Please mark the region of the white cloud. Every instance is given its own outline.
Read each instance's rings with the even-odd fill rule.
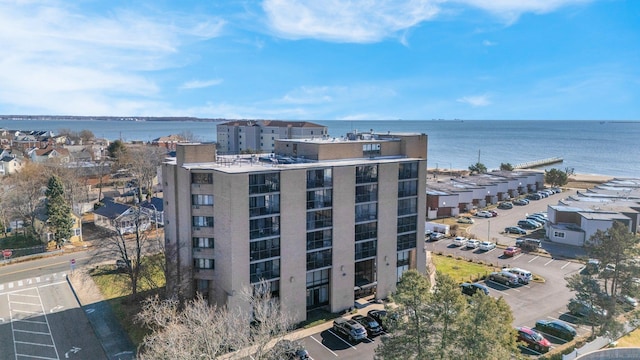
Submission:
[[[145,104],[157,107],[160,85],[153,80],[150,72],[184,66],[184,56],[176,56],[188,42],[207,39],[218,35],[225,24],[222,20],[197,16],[193,19],[174,14],[138,13],[129,9],[114,9],[98,14],[85,11],[63,2],[49,1],[0,1],[0,46],[3,50],[3,56],[0,60],[0,103],[5,111],[25,109],[31,113],[34,109],[41,109],[41,113],[111,115],[134,114],[144,110]]]
[[[197,89],[209,87],[218,85],[222,83],[224,81],[221,79],[213,79],[209,80],[197,80],[189,81],[185,83],[180,86],[180,89]]]
[[[541,14],[551,12],[563,7],[578,4],[591,2],[594,0],[452,0],[452,2],[458,3],[478,8],[493,14],[502,18],[509,22],[515,22],[523,13],[532,13]]]
[[[472,96],[465,96],[458,99],[456,101],[470,105],[474,107],[480,107],[487,106],[491,104],[491,102],[488,95],[474,95]]]
[[[265,0],[263,8],[267,15],[270,27],[280,36],[293,39],[314,38],[337,42],[369,43],[379,41],[434,17],[439,11],[437,5],[443,0],[401,0],[357,1],[327,0],[322,1],[308,0]]]
[[[493,46],[498,45],[496,44],[498,43],[494,42],[488,40],[484,40],[482,44],[485,46],[490,47],[488,46]]]
[[[444,13],[453,14],[457,12],[455,8],[460,5],[481,9],[503,19],[508,23],[513,23],[524,13],[534,13],[539,14],[551,12],[563,7],[590,2],[595,0],[355,0],[351,1],[335,0],[264,0],[263,9],[266,13],[268,26],[279,36],[290,39],[303,39],[308,38],[336,42],[367,43],[377,42],[390,37],[396,37],[404,46],[408,44],[406,31],[425,21],[429,21]]]

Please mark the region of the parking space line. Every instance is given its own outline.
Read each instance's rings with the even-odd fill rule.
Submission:
[[[512,258],[514,259],[514,260],[519,258],[520,257],[524,255],[524,254],[521,253]]]
[[[530,263],[540,257],[541,256],[535,256],[535,257],[528,261],[528,263]]]
[[[545,337],[550,338],[548,337],[558,340],[564,344],[568,342],[567,340],[560,338],[542,331],[536,330],[538,332],[545,335]]]
[[[352,348],[355,350],[357,350],[357,348],[350,343],[343,339],[342,337],[335,333],[331,330],[326,330],[330,333]]]
[[[13,321],[16,322],[30,323],[37,324],[46,324],[46,322],[42,321],[27,320],[23,319],[17,319]]]
[[[543,265],[546,266],[555,260],[555,259],[552,258],[552,259],[548,261],[548,262]]]
[[[32,346],[36,346],[51,347],[55,348],[55,345],[49,344],[44,344],[28,342],[20,341],[14,341],[15,343],[28,345]],[[17,354],[20,355],[24,355],[22,354]]]
[[[327,347],[315,338],[312,336],[309,337],[312,339],[322,346],[335,356],[338,357],[338,354],[337,354],[333,351]]]
[[[26,333],[40,335],[49,335],[49,333],[35,331],[21,330],[13,330],[16,332]]]
[[[571,264],[571,262],[567,262],[566,264],[561,267],[561,269],[563,269],[567,267],[567,266]]]

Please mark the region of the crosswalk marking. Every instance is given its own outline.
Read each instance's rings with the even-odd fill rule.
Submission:
[[[45,283],[46,282],[50,282],[61,279],[65,279],[67,276],[66,271],[61,273],[54,273],[50,274],[43,278],[39,276],[37,277],[19,280],[14,281],[0,284],[0,293],[6,290],[10,290],[14,291],[18,289],[24,288],[28,288],[31,286]],[[32,295],[20,294],[20,296],[34,296]]]

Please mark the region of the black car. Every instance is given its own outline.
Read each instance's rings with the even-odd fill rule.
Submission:
[[[351,318],[361,324],[367,331],[369,337],[373,337],[382,334],[383,330],[378,321],[370,316],[356,315]]]
[[[577,334],[576,329],[569,325],[561,321],[557,320],[538,320],[535,325],[535,329],[539,331],[550,335],[567,341],[571,341]]]
[[[307,360],[311,359],[308,352],[301,343],[297,341],[285,340],[280,340],[276,344],[271,351],[271,358],[286,360]]]
[[[463,294],[471,296],[475,294],[476,292],[480,291],[486,295],[489,295],[489,291],[487,287],[481,284],[477,283],[464,283],[460,285],[461,290]]]
[[[388,314],[386,310],[370,310],[367,314],[368,316],[372,318],[378,322],[385,331],[388,330],[389,326],[389,321],[387,318]]]

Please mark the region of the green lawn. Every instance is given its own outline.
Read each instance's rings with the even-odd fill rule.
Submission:
[[[0,234],[0,249],[15,249],[26,248],[44,244],[40,241],[30,236],[26,236],[22,234],[10,233],[5,238],[4,234]]]
[[[452,278],[461,283],[464,282],[471,282],[479,280],[483,278],[491,272],[496,270],[495,268],[484,264],[475,263],[464,259],[457,259],[452,257],[434,254],[432,258],[437,270],[452,277]]]

